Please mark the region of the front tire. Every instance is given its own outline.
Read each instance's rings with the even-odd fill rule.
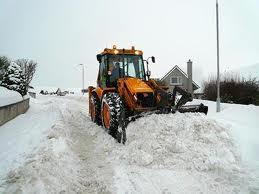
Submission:
[[[102,102],[101,111],[101,115],[103,127],[107,130],[109,134],[113,136],[119,143],[125,143],[126,139],[126,131],[124,125],[121,125],[121,119],[124,119],[125,117],[123,109],[123,103],[120,97],[117,93],[108,93],[104,95]]]
[[[91,96],[90,100],[89,104],[90,102],[90,112],[91,120],[98,125],[101,125],[102,122],[101,121],[100,115],[101,109],[101,105],[99,100],[97,96],[96,94],[95,96],[94,92]]]

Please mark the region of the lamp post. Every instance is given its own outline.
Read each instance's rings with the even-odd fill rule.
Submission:
[[[82,66],[82,94],[84,94],[84,64],[80,64],[78,65]]]
[[[218,6],[218,0],[216,0],[216,22],[217,38],[217,95],[216,110],[218,112],[220,112],[220,81],[219,66],[219,21]]]

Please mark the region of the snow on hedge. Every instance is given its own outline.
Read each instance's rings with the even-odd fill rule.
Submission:
[[[15,103],[23,100],[23,99],[20,93],[16,92],[17,91],[10,90],[4,87],[0,86],[0,107],[3,106]]]

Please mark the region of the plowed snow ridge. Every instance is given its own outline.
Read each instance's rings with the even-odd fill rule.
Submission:
[[[46,104],[50,103],[52,107],[54,102],[60,117],[45,135],[44,140],[36,152],[28,155],[25,164],[19,168],[11,171],[6,178],[4,184],[0,185],[0,192],[9,193],[124,193],[252,193],[259,193],[258,180],[241,161],[239,154],[229,130],[221,126],[215,121],[201,114],[178,114],[158,115],[154,114],[130,123],[127,129],[127,140],[126,145],[119,144],[100,127],[91,122],[88,113],[87,98],[77,97],[44,97]]]
[[[246,193],[250,191],[249,175],[244,170],[232,140],[232,138],[228,130],[220,126],[213,120],[211,120],[201,114],[189,114],[191,113],[179,114],[159,115],[150,115],[145,118],[141,118],[135,122],[130,124],[127,130],[127,142],[125,146],[117,146],[114,150],[114,144],[107,140],[105,136],[97,135],[97,142],[105,142],[99,145],[104,147],[110,156],[110,160],[117,161],[119,166],[124,166],[117,168],[117,175],[119,193],[127,192],[143,192],[154,193],[168,191],[177,191],[176,193],[200,192],[211,193],[233,193],[237,192]],[[136,174],[143,176],[141,180],[136,179]],[[148,185],[142,187],[143,181]],[[168,173],[170,178],[165,178]],[[179,178],[183,179],[179,183]]]

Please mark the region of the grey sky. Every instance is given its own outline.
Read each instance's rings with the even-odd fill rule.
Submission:
[[[0,37],[0,55],[6,55],[13,59],[25,57],[36,60],[39,64],[37,74],[33,81],[35,85],[70,87],[81,87],[81,68],[75,64],[86,63],[86,85],[95,83],[98,67],[95,55],[105,47],[110,47],[114,44],[125,48],[134,45],[138,49],[143,49],[145,58],[152,55],[156,56],[157,62],[151,66],[153,77],[161,77],[176,64],[185,69],[186,62],[190,57],[194,62],[194,78],[198,83],[205,77],[216,70],[215,13],[215,0],[140,0],[129,0],[125,1],[119,0],[39,0],[0,0],[0,22],[1,26]],[[259,0],[221,0],[220,4],[221,28],[220,32],[221,50],[221,70],[232,70],[244,65],[251,65],[259,62]]]

